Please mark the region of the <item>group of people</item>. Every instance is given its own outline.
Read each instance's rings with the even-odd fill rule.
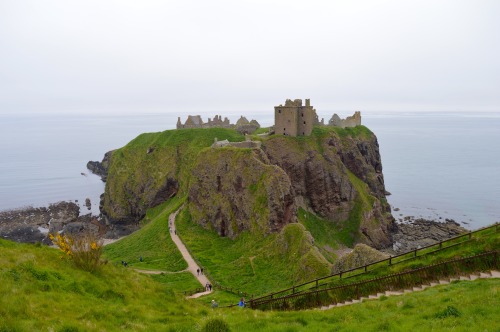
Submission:
[[[200,274],[200,272],[202,276],[203,274],[203,268],[199,268],[198,267],[197,272],[198,277]]]
[[[212,283],[211,285],[208,281],[205,286],[206,291],[212,291]]]
[[[173,229],[175,236],[176,234],[176,228],[175,230],[172,226],[172,222],[170,220],[169,223],[169,231],[171,234]]]

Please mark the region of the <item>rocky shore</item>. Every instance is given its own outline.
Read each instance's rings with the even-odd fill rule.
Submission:
[[[48,234],[57,232],[76,233],[90,231],[102,238],[109,239],[116,239],[127,235],[138,229],[138,226],[111,224],[104,218],[95,217],[90,214],[80,215],[80,208],[77,203],[69,202],[52,203],[47,207],[32,207],[0,212],[0,237],[11,241],[34,243],[39,242],[49,244]],[[393,245],[381,251],[391,254],[398,254],[430,245],[469,231],[451,219],[444,222],[407,217],[405,222],[395,222],[392,233]]]
[[[407,217],[405,222],[396,222],[392,236],[393,240],[392,246],[383,251],[394,254],[398,254],[421,248],[458,235],[468,232],[468,230],[462,227],[456,222],[452,220],[447,220],[444,222],[422,219],[412,219],[411,217]]]
[[[98,219],[90,214],[80,215],[80,207],[75,202],[58,202],[45,207],[28,207],[20,209],[5,211],[0,212],[0,237],[19,242],[36,242],[49,243],[48,234],[57,232],[76,233],[87,231],[93,232],[97,234],[104,234],[104,225],[101,225]]]
[[[129,234],[138,229],[137,225],[106,224],[106,219],[86,214],[80,215],[80,209],[79,205],[73,202],[62,202],[51,204],[47,207],[28,207],[5,211],[0,211],[0,238],[18,242],[31,243],[41,243],[50,244],[48,233],[69,233],[74,234],[86,232],[91,232],[104,239],[114,239],[122,237]]]

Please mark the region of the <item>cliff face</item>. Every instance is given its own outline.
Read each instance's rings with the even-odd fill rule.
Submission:
[[[366,130],[357,135],[346,135],[342,138],[334,131],[328,131],[322,134],[317,133],[317,139],[292,140],[287,137],[276,137],[263,142],[262,148],[272,164],[276,164],[286,172],[291,181],[295,200],[298,204],[320,216],[343,227],[349,227],[351,223],[356,223],[359,230],[358,234],[352,234],[356,240],[378,248],[390,245],[391,241],[390,230],[393,224],[393,219],[390,213],[390,207],[385,198],[385,189],[382,171],[381,161],[377,139],[370,131]],[[353,175],[363,182],[358,183],[353,179]]]
[[[284,225],[296,221],[296,207],[293,199],[291,182],[287,175],[281,168],[271,165],[261,150],[253,149],[222,148],[206,150],[200,153],[198,160],[192,171],[193,177],[189,187],[188,204],[190,212],[194,220],[206,227],[214,229],[222,236],[234,237],[244,230],[249,230],[255,233],[266,233],[279,231]]]
[[[380,156],[376,136],[364,127],[360,126],[355,128],[339,129],[316,129],[311,136],[297,138],[278,136],[263,139],[260,149],[243,149],[231,147],[209,148],[215,137],[232,141],[243,140],[228,129],[181,130],[142,135],[125,147],[114,152],[109,160],[108,178],[102,211],[112,223],[136,223],[144,215],[147,208],[155,206],[175,195],[187,195],[187,206],[194,221],[217,232],[222,236],[234,237],[244,230],[257,233],[266,233],[280,231],[285,225],[296,221],[297,207],[302,207],[339,226],[349,230],[354,242],[362,242],[378,248],[390,245],[391,241],[389,230],[393,219],[386,201]]]

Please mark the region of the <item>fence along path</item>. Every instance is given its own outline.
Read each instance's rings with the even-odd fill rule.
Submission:
[[[483,233],[489,234],[489,231],[498,232],[500,229],[500,223],[495,223],[495,224],[462,234],[434,244],[410,251],[368,264],[316,279],[275,292],[253,299],[254,300],[258,301],[266,299],[271,299],[301,292],[309,291],[309,290],[327,286],[327,284],[320,284],[320,282],[327,282],[337,278],[340,279],[346,279],[373,271],[378,264],[380,266],[393,265],[407,261],[418,257],[418,253],[421,253],[421,256],[441,251],[450,248],[461,245],[471,240],[473,235],[479,235]],[[457,242],[456,241],[461,239],[465,239],[463,241]],[[359,273],[354,274],[357,270]],[[372,269],[367,269],[372,266]],[[435,250],[429,250],[435,248]]]
[[[327,310],[332,308],[337,307],[359,303],[367,299],[377,299],[383,296],[395,296],[413,292],[417,291],[421,291],[427,288],[451,283],[451,282],[456,280],[467,281],[472,281],[477,279],[492,278],[500,278],[500,271],[492,270],[487,272],[483,272],[461,276],[457,278],[441,279],[438,281],[429,283],[429,285],[423,285],[402,291],[386,291],[383,293],[378,293],[370,295],[367,297],[362,297],[359,299],[354,299],[350,301],[341,302],[321,307],[320,310]]]
[[[497,270],[500,266],[499,251],[492,251],[469,257],[447,261],[408,271],[346,285],[332,287],[324,289],[292,294],[281,297],[275,298],[255,300],[250,300],[250,306],[252,309],[293,310],[300,310],[315,307],[322,307],[330,305],[334,305],[362,298],[367,298],[372,294],[372,298],[380,293],[387,291],[391,291],[396,293],[426,284],[432,285],[432,282],[438,282],[443,278],[449,279],[453,277],[469,275],[474,272]],[[498,272],[494,271],[489,273],[498,277]]]

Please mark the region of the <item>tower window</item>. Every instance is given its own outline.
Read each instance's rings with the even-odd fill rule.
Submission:
[[[303,123],[306,124],[305,120]]]
[[[281,110],[278,110],[279,113],[281,113]]]

